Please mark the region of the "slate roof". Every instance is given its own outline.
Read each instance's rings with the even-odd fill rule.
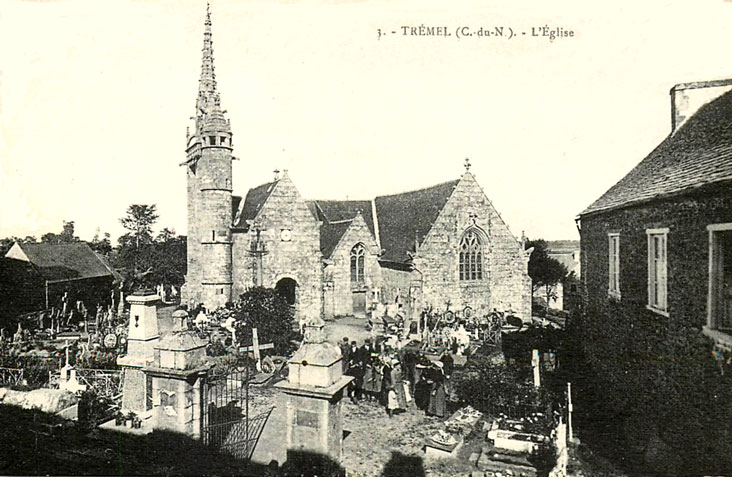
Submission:
[[[547,246],[548,250],[552,253],[556,253],[578,251],[580,250],[580,240],[555,240],[553,241],[547,241]]]
[[[57,244],[41,243],[37,244],[25,243],[19,243],[18,245],[27,257],[29,261],[43,278],[50,281],[99,277],[115,275],[86,243]]]
[[[673,134],[668,137],[628,174],[580,214],[584,215],[606,211],[654,199],[691,191],[709,184],[732,181],[732,92],[727,92],[718,98],[703,106]]]
[[[334,223],[330,223],[324,222],[320,231],[320,246],[322,254],[325,258],[329,258],[342,237],[350,226],[353,220],[347,220]]]
[[[460,180],[454,180],[430,187],[404,193],[378,197],[374,200],[379,230],[379,237],[384,253],[379,260],[405,264],[411,260],[407,253],[415,251],[415,237],[421,244]],[[359,211],[372,234],[376,235],[371,201],[350,201],[316,200],[306,202],[314,217],[322,223],[320,234],[320,247],[324,257],[330,257],[335,248]],[[276,181],[250,189],[245,197],[238,223],[233,227],[248,229],[247,220],[254,220],[276,185]]]
[[[236,216],[238,212],[242,201],[242,197],[240,196],[232,195],[232,223],[236,218]]]
[[[393,195],[377,197],[375,202],[381,246],[384,251],[381,260],[396,262],[406,262],[410,259],[406,252],[415,252],[415,238],[421,243],[429,231],[460,180],[454,180],[423,189]]]
[[[238,223],[233,226],[238,228],[248,228],[246,221],[248,220],[252,220],[256,217],[271,193],[274,189],[274,187],[278,181],[273,181],[275,182],[266,183],[249,190],[244,200],[244,202],[241,215]]]
[[[312,201],[317,208],[318,213],[317,217],[321,220],[329,222],[336,222],[353,219],[360,209],[363,218],[372,234],[374,233],[374,225],[373,221],[371,201],[345,201],[323,200]]]

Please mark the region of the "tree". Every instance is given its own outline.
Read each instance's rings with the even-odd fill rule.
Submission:
[[[112,250],[111,242],[109,233],[104,233],[104,238],[100,239],[99,234],[100,232],[98,227],[92,241],[88,244],[93,250],[99,253],[108,257]]]
[[[70,243],[78,242],[80,240],[75,234],[75,221],[63,221],[62,231],[58,234],[50,232],[45,234],[40,238],[43,243],[51,243],[55,244]]]
[[[175,238],[176,234],[175,230],[164,227],[160,232],[156,238],[155,241],[159,243],[164,243],[169,241]]]
[[[118,246],[112,255],[112,262],[124,277],[126,290],[130,291],[139,286],[154,287],[159,284],[172,285],[179,287],[184,283],[187,266],[186,236],[175,236],[175,230],[165,227],[153,241],[149,224],[141,236],[137,234],[137,227],[133,222],[127,222],[133,225],[134,230],[119,237]],[[121,220],[130,219],[136,214],[145,216],[144,221],[149,222],[150,218],[158,218],[153,206],[137,206],[133,205],[127,210],[127,216]],[[140,207],[147,209],[141,210]]]
[[[143,244],[147,244],[152,242],[152,225],[156,222],[159,217],[157,213],[155,204],[150,205],[142,204],[133,204],[128,207],[125,217],[119,220],[124,228],[128,230],[131,237],[134,238],[136,248],[139,248]]]
[[[533,248],[528,265],[528,273],[532,280],[532,293],[537,291],[543,288],[545,293],[547,309],[551,299],[556,299],[556,285],[566,279],[569,275],[567,268],[561,263],[548,255],[548,245],[545,240],[539,239],[532,241],[528,241],[526,245],[529,248]]]
[[[241,344],[250,345],[252,341],[252,329],[257,328],[260,343],[273,343],[275,354],[287,354],[293,349],[292,342],[299,335],[293,330],[294,320],[292,312],[287,302],[276,290],[262,287],[255,287],[242,294],[239,300],[234,305],[236,322],[235,326],[237,338]]]

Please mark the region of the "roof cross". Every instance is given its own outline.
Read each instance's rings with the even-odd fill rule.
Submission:
[[[466,158],[464,164],[464,166],[466,170],[466,172],[469,172],[471,166],[469,158]]]

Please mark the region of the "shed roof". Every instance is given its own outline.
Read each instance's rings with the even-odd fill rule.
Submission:
[[[45,280],[51,281],[109,276],[114,277],[115,273],[85,242],[63,244],[37,243],[16,243],[13,248],[18,247],[23,255],[11,249],[5,257],[14,258],[25,257]]]

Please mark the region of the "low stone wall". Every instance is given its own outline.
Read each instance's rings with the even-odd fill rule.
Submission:
[[[51,413],[56,413],[65,409],[77,403],[78,399],[76,395],[72,393],[55,389],[49,389],[43,388],[30,391],[18,391],[7,388],[0,388],[0,404],[18,406],[27,409],[38,409],[44,412]]]

